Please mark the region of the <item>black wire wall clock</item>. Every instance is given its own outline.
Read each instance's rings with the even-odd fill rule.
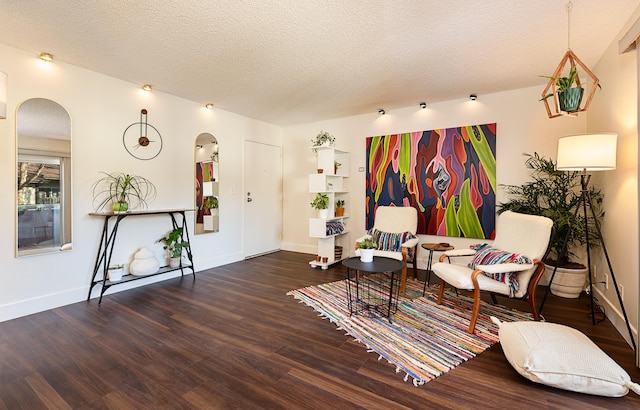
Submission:
[[[140,113],[140,121],[133,123],[126,128],[123,134],[123,144],[128,153],[134,157],[141,160],[150,160],[158,156],[162,149],[163,145],[162,138],[158,130],[147,121],[147,109],[142,109]]]

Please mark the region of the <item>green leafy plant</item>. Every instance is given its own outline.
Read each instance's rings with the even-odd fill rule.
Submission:
[[[313,208],[319,210],[324,209],[328,209],[329,203],[329,197],[326,195],[321,193],[317,193],[316,197],[314,199],[310,204]]]
[[[345,201],[340,199],[336,201],[336,208],[342,208],[344,207]]]
[[[202,206],[203,208],[210,209],[217,209],[219,206],[219,201],[217,197],[213,196],[209,197],[206,197],[206,198]]]
[[[377,249],[378,245],[370,238],[366,238],[361,241],[357,243],[359,249]]]
[[[92,189],[94,209],[97,211],[104,209],[107,205],[112,204],[114,211],[123,211],[140,206],[146,208],[149,202],[155,198],[157,192],[154,183],[143,177],[119,172],[109,173],[102,172],[104,176],[92,184]]]
[[[335,141],[335,137],[327,132],[322,130],[316,135],[316,137],[315,138],[311,140],[313,148],[314,147],[321,146],[327,143],[330,145],[333,145]],[[318,150],[314,149],[314,153]]]
[[[551,79],[556,82],[556,91],[559,93],[563,92],[574,85],[577,77],[577,69],[575,65],[572,65],[568,77],[541,76],[542,77]],[[542,97],[540,101],[544,100],[554,95],[554,93],[550,93]]]
[[[181,257],[183,249],[189,246],[188,242],[182,240],[183,228],[175,228],[164,236],[155,242],[163,242],[163,249],[167,251],[167,252],[171,258],[177,258]]]
[[[508,210],[521,213],[546,216],[554,222],[555,234],[550,245],[550,254],[544,262],[553,266],[566,267],[578,267],[576,263],[569,260],[576,255],[571,251],[579,244],[584,246],[586,238],[585,233],[588,225],[589,232],[590,248],[597,248],[600,238],[590,213],[588,221],[582,214],[575,215],[576,208],[580,203],[581,194],[580,171],[558,171],[553,160],[535,153],[532,155],[526,154],[525,166],[529,169],[532,180],[521,185],[502,185],[509,199],[505,202],[498,204],[498,214]],[[593,203],[595,215],[600,223],[604,215],[602,208],[603,195],[597,187],[589,186],[589,192]],[[563,250],[564,241],[568,234],[567,245]]]

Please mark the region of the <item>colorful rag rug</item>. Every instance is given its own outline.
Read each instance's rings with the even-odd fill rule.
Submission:
[[[503,321],[509,322],[534,319],[529,314],[482,302],[474,335],[467,333],[473,304],[472,298],[446,291],[441,305],[436,304],[437,288],[427,289],[426,296],[422,297],[423,282],[408,279],[406,296],[400,296],[397,313],[393,314],[391,322],[385,317],[374,313],[365,315],[361,314],[350,316],[345,281],[340,281],[302,288],[287,293],[317,311],[351,336],[379,355],[378,361],[383,358],[396,367],[396,372],[405,372],[404,381],[412,377],[414,386],[421,385],[445,373],[482,352],[499,341],[497,326],[489,319],[492,315]]]

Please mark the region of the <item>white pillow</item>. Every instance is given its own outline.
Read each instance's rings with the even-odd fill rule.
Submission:
[[[541,322],[500,322],[496,317],[491,318],[499,327],[499,339],[506,358],[517,372],[531,381],[571,391],[603,396],[618,397],[626,395],[630,389],[640,395],[640,385],[632,382],[627,372],[616,363],[584,334],[575,329],[557,324]]]

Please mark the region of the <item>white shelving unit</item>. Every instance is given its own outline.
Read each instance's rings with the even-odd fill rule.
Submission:
[[[349,177],[350,162],[348,152],[328,146],[312,147],[317,150],[317,169],[322,169],[322,173],[309,174],[309,191],[312,200],[318,192],[329,196],[329,216],[325,219],[317,217],[309,219],[309,236],[318,240],[318,255],[321,261],[313,260],[308,263],[313,267],[318,267],[325,269],[349,256],[348,229],[348,211],[342,216],[335,216],[335,202],[340,199],[345,200],[345,209],[349,204],[348,192],[344,179]],[[335,246],[342,246],[342,259],[335,259]],[[342,164],[335,170],[334,161]],[[327,258],[324,262],[322,258]]]

